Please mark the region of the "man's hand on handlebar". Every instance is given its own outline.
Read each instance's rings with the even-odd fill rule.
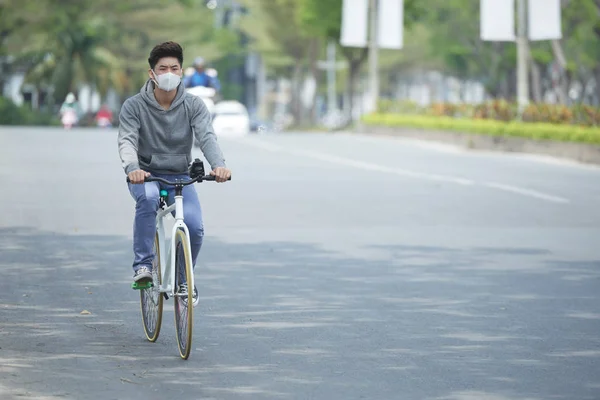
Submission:
[[[218,167],[211,171],[209,176],[202,176],[202,174],[199,175],[194,179],[189,180],[188,182],[184,182],[185,185],[194,183],[194,182],[210,180],[210,181],[223,182],[227,181],[231,179],[231,172],[229,169],[222,167]],[[175,185],[175,182],[170,182],[164,179],[151,176],[151,173],[139,169],[129,173],[127,176],[127,182],[134,184],[140,184],[145,183],[147,178],[149,182],[150,181],[158,181],[162,182],[166,184],[170,184]]]
[[[133,184],[140,184],[144,183],[145,178],[150,176],[152,175],[148,172],[139,169],[137,170],[131,171],[128,175],[129,181]]]
[[[210,175],[215,176],[215,181],[221,183],[227,181],[231,176],[231,172],[229,169],[222,167],[218,167],[216,168],[210,172]]]

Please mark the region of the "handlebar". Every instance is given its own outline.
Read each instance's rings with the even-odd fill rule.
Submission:
[[[145,178],[143,182],[152,182],[154,181],[162,183],[166,185],[183,187],[197,182],[208,181],[215,181],[217,176],[209,175],[204,176],[199,176],[195,178],[188,181],[178,180],[173,182],[162,178],[150,176]],[[129,177],[127,177],[127,182],[130,183]],[[228,181],[232,180],[229,176]]]

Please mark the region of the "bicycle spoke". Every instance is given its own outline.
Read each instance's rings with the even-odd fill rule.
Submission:
[[[192,337],[192,311],[191,296],[194,290],[190,286],[189,282],[191,279],[190,273],[192,268],[188,263],[189,257],[186,237],[182,230],[178,230],[176,237],[175,262],[176,274],[176,290],[183,291],[174,298],[176,328],[178,345],[181,357],[186,360],[189,357]]]
[[[154,342],[159,336],[162,318],[162,313],[163,299],[159,291],[161,269],[160,262],[160,252],[158,248],[158,237],[156,234],[155,239],[155,256],[152,268],[153,280],[154,285],[146,289],[140,289],[140,296],[142,319],[145,333],[149,341]]]

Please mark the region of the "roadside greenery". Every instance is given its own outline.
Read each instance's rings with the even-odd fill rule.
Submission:
[[[146,76],[148,50],[155,44],[165,40],[176,40],[184,46],[187,66],[193,57],[200,55],[224,69],[243,59],[243,55],[252,50],[260,53],[271,77],[285,77],[292,81],[291,110],[298,123],[308,123],[317,112],[302,108],[305,78],[314,78],[317,83],[317,93],[325,94],[325,75],[317,61],[326,59],[326,46],[329,41],[336,43],[338,60],[345,61],[346,67],[337,72],[338,95],[344,93],[351,104],[354,94],[365,90],[364,82],[368,49],[340,47],[342,0],[236,0],[245,6],[246,11],[231,17],[227,28],[216,23],[219,15],[232,15],[222,8],[229,3],[220,1],[216,10],[209,8],[207,0],[140,0],[133,2],[114,0],[0,0],[0,84],[15,71],[25,72],[25,82],[41,90],[53,87],[52,96],[47,101],[51,107],[63,101],[65,94],[83,85],[93,85],[103,97],[111,87],[123,98],[136,93]],[[405,33],[403,50],[380,50],[380,79],[382,96],[396,97],[397,82],[411,78],[416,71],[435,70],[447,75],[482,82],[489,97],[513,100],[516,94],[516,45],[508,42],[483,42],[479,36],[479,0],[404,0]],[[532,75],[531,96],[534,103],[544,102],[543,92],[553,86],[560,104],[597,104],[600,100],[600,84],[592,85],[593,79],[600,83],[600,0],[562,0],[563,40],[551,42],[529,42]],[[598,125],[597,110],[532,105],[525,113],[526,121]],[[509,121],[514,113],[512,102],[493,106],[484,105],[465,111],[463,106],[444,104],[435,106],[431,114],[457,117],[467,113],[484,118],[487,114],[504,115]],[[239,93],[240,87],[229,87],[226,71],[220,70],[224,93]]]
[[[10,56],[8,59],[0,60],[0,84],[13,71],[25,71],[25,82],[40,89],[53,88],[51,101],[55,104],[61,104],[67,93],[85,84],[95,87],[103,97],[111,87],[123,97],[135,94],[146,78],[148,52],[155,44],[168,40],[175,40],[182,44],[186,56],[185,65],[189,66],[193,58],[199,55],[212,62],[227,54],[234,54],[239,51],[238,39],[234,32],[223,29],[215,29],[213,12],[206,7],[204,0],[141,0],[134,2],[126,2],[115,0],[0,0],[0,58]]]
[[[479,104],[434,103],[428,106],[420,106],[413,102],[405,101],[381,100],[378,104],[378,112],[387,114],[394,113],[453,117],[457,118],[490,119],[508,122],[518,120],[518,103],[502,100],[494,100]],[[525,122],[540,122],[554,124],[563,124],[585,126],[600,126],[600,108],[582,104],[569,106],[558,104],[531,103],[525,108],[521,120]]]
[[[57,116],[49,113],[32,110],[26,106],[18,106],[8,99],[0,97],[0,125],[20,125],[37,126],[60,125],[60,121]]]
[[[437,116],[422,114],[397,114],[378,112],[363,116],[362,121],[364,125],[394,127],[399,128],[406,127],[433,130],[452,131],[462,133],[478,134],[494,136],[515,137],[538,140],[550,140],[568,142],[576,142],[600,145],[600,127],[596,126],[592,127],[573,125],[566,125],[537,122],[530,122],[506,121],[491,119],[456,118],[445,116]]]

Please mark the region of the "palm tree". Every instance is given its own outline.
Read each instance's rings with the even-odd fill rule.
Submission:
[[[52,88],[54,101],[62,102],[67,93],[86,85],[96,90],[104,97],[111,88],[122,96],[136,92],[144,80],[149,48],[160,41],[175,40],[181,42],[188,57],[209,51],[211,57],[229,49],[219,48],[218,42],[205,46],[206,41],[215,39],[208,33],[213,30],[211,13],[204,7],[194,7],[193,1],[181,0],[165,5],[164,0],[141,0],[131,3],[118,0],[19,0],[28,6],[26,16],[35,22],[16,26],[6,50],[15,57],[17,63],[26,73],[26,83],[30,83],[39,88]],[[4,12],[5,3],[17,0],[0,0],[0,11]],[[6,15],[0,15],[0,21],[10,20],[12,10]]]

